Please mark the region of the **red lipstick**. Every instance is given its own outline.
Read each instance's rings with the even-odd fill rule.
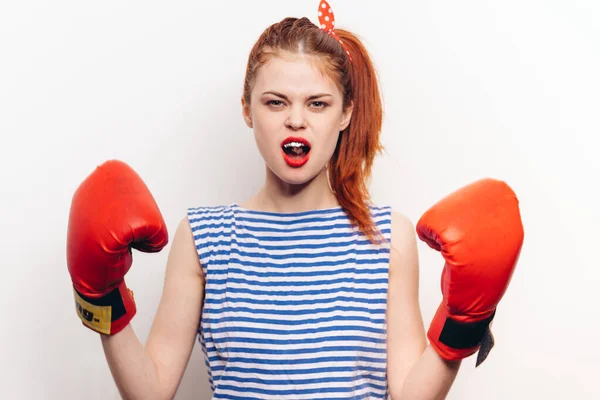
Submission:
[[[286,163],[290,166],[295,168],[303,166],[308,160],[311,146],[309,141],[304,138],[300,137],[288,137],[281,142],[282,155]]]

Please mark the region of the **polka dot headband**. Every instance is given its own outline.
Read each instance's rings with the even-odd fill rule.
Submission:
[[[348,49],[341,39],[338,37],[334,31],[335,22],[334,15],[330,6],[326,0],[321,0],[319,5],[318,14],[320,24],[320,28],[324,30],[333,37],[341,44],[351,62],[352,59],[350,53]]]

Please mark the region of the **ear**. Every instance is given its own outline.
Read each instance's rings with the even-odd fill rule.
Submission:
[[[246,104],[245,100],[242,96],[241,100],[242,106],[242,115],[246,124],[249,128],[253,127],[251,115],[251,109],[249,104]]]
[[[343,113],[342,116],[340,123],[340,132],[347,128],[351,120],[351,118],[353,110],[353,102],[350,102],[350,103],[346,108]]]

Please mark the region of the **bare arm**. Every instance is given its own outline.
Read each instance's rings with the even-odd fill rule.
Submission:
[[[402,391],[398,398],[393,397],[393,400],[441,400],[445,399],[453,383],[461,365],[461,361],[445,361],[431,346],[427,346],[425,351],[410,371],[404,383]]]
[[[114,336],[101,335],[104,351],[113,377],[123,399],[128,400],[140,399],[149,400],[172,399],[175,395],[192,351],[201,312],[204,293],[204,282],[189,223],[185,217],[180,223],[175,234],[168,259],[162,296],[147,343],[143,345],[130,325]]]
[[[388,354],[388,382],[392,400],[443,400],[449,391],[460,366],[459,362],[450,363],[445,361],[428,345],[419,304],[419,266],[415,231],[411,222],[404,215],[394,212],[392,216],[392,234],[390,258],[389,284],[387,306],[388,336],[387,348]]]

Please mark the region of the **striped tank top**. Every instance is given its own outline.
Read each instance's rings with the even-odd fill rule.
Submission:
[[[249,210],[235,203],[227,206],[189,208],[187,213],[205,279],[205,297],[198,333],[214,399],[248,400],[269,399],[277,400],[388,399],[386,343],[386,313],[391,222],[391,208],[371,206],[371,216],[386,240],[383,244],[374,245],[361,233],[350,225],[349,219],[341,207],[297,213],[273,213]]]

